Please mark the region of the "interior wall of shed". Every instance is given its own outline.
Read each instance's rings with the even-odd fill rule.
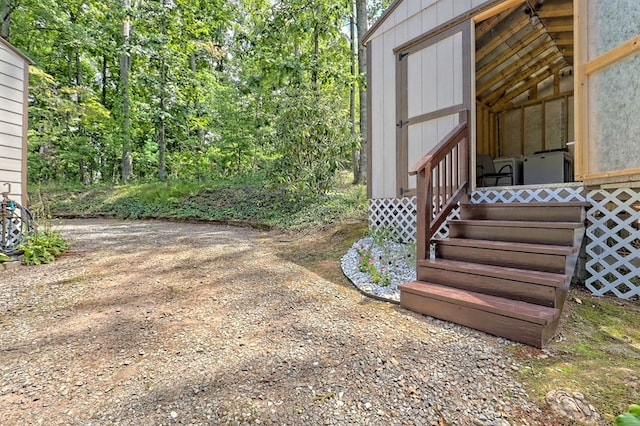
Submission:
[[[574,95],[573,90],[574,78],[572,69],[570,68],[558,73],[539,85],[535,91],[530,91],[520,97],[508,108],[496,112],[480,102],[476,102],[476,137],[478,154],[487,154],[495,158],[524,156],[533,154],[537,152],[567,148],[571,151],[574,139]]]
[[[490,154],[494,159],[502,157],[522,157],[543,151],[563,149],[573,152],[574,130],[573,14],[573,0],[548,0],[542,1],[517,2],[505,1],[511,8],[502,8],[494,15],[476,22],[476,154]],[[526,8],[539,4],[532,13]]]

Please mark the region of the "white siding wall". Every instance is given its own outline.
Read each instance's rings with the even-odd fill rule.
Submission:
[[[396,59],[393,52],[395,48],[489,1],[490,0],[403,0],[371,36],[368,42],[371,46],[369,61],[370,61],[371,82],[368,91],[371,101],[371,132],[371,192],[372,198],[396,198]]]
[[[23,134],[27,130],[23,128],[24,102],[24,80],[26,64],[25,60],[7,47],[4,42],[0,42],[0,193],[6,190],[5,183],[11,183],[11,198],[22,202],[23,172]]]

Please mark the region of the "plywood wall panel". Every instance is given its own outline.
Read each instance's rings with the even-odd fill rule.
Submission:
[[[542,106],[538,104],[526,107],[525,106],[524,129],[524,155],[529,155],[535,152],[543,150],[542,139]]]
[[[561,98],[545,103],[545,149],[548,150],[564,148],[565,144],[565,130],[566,126],[565,107],[565,98]]]
[[[618,46],[637,35],[640,34],[640,3],[636,0],[607,0],[593,1],[588,2],[589,31],[588,34],[588,49],[589,61]]]
[[[637,114],[640,109],[640,81],[637,76],[640,68],[640,52],[589,76],[589,137],[588,144],[590,148],[588,168],[591,173],[613,172],[628,169],[635,169],[639,167],[638,156],[640,128],[640,121]]]

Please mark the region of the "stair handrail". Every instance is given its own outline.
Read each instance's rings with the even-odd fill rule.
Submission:
[[[463,110],[460,114],[460,123],[435,147],[409,170],[409,175],[417,175],[417,223],[416,236],[417,242],[416,253],[417,261],[430,258],[430,241],[451,212],[466,193],[469,185],[469,110]]]

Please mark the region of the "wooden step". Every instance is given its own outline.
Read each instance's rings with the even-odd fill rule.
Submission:
[[[461,204],[461,219],[496,220],[533,221],[556,222],[575,222],[584,223],[586,216],[585,208],[591,205],[587,202],[549,202],[519,203],[481,203],[475,204],[465,203]]]
[[[563,305],[570,282],[566,275],[561,274],[512,268],[442,259],[431,259],[418,261],[417,276],[418,280],[444,285],[460,289],[527,302],[549,307],[559,307]]]
[[[582,223],[574,222],[544,222],[500,220],[467,220],[449,220],[449,237],[454,238],[459,238],[529,243],[534,244],[547,244],[573,246],[581,239],[584,232],[584,227]]]
[[[541,348],[552,336],[558,324],[560,313],[558,309],[540,306],[524,302],[507,299],[421,281],[413,281],[399,286],[401,294],[400,298],[402,306],[410,310],[480,330],[495,335]]]
[[[567,268],[572,257],[577,255],[578,248],[567,246],[550,245],[467,239],[448,238],[443,240],[435,240],[437,258],[522,269],[563,274],[568,274]]]

